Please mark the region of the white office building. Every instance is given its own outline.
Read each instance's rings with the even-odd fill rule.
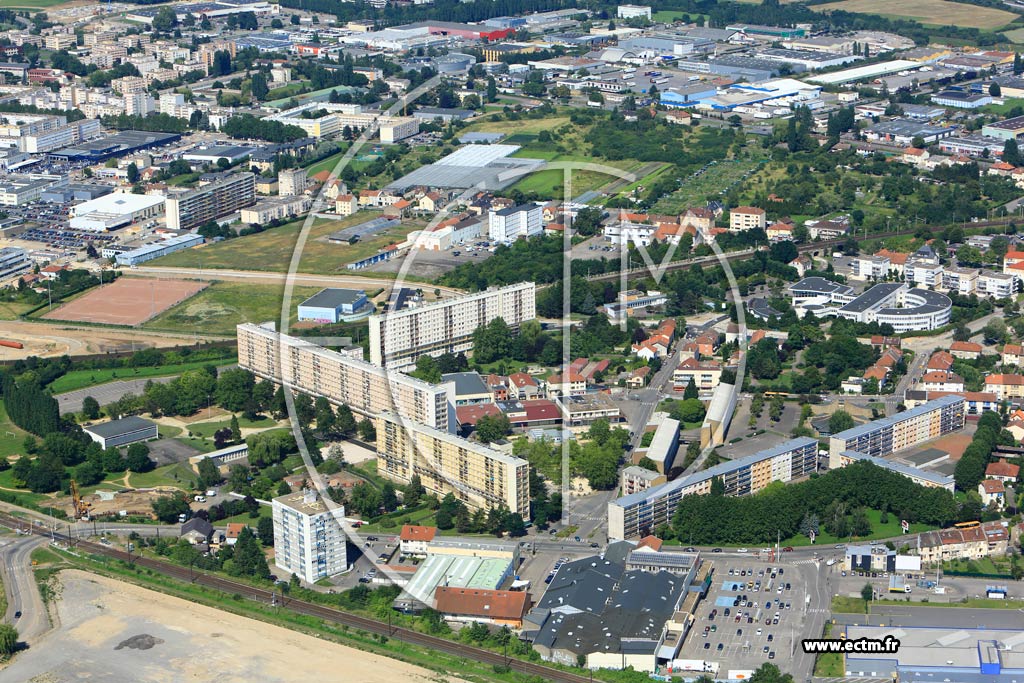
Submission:
[[[116,229],[134,223],[144,223],[151,222],[164,213],[165,198],[157,195],[141,195],[125,193],[112,193],[71,207],[69,224],[72,229],[99,232]]]
[[[15,247],[5,247],[0,249],[0,283],[30,270],[34,264],[24,249]]]
[[[309,489],[275,498],[272,502],[273,514],[275,566],[285,573],[285,580],[293,573],[309,584],[335,575],[348,570],[346,538],[343,526],[345,510],[342,506],[326,502],[314,491]]]
[[[536,285],[531,281],[443,300],[427,305],[370,316],[369,321],[370,360],[374,365],[397,369],[412,367],[420,355],[440,356],[446,353],[455,354],[472,350],[472,334],[479,327],[501,317],[513,330],[523,322],[536,318]]]
[[[498,210],[491,210],[489,214],[489,237],[495,242],[510,242],[522,237],[528,238],[536,235],[540,235],[543,231],[543,210],[539,205],[525,204]]]

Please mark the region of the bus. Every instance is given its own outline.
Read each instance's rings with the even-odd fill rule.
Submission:
[[[954,524],[955,528],[960,529],[971,529],[976,528],[980,526],[980,521],[970,521]]]
[[[771,398],[777,396],[784,398],[789,398],[790,394],[786,392],[774,391],[765,391],[762,395],[766,398]]]

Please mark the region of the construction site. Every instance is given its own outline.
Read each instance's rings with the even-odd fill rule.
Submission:
[[[88,495],[80,495],[76,482],[72,481],[71,496],[55,499],[53,507],[63,510],[68,518],[87,521],[91,519],[110,517],[145,517],[155,519],[151,504],[155,499],[180,491],[170,487],[160,487],[140,489],[100,490]]]

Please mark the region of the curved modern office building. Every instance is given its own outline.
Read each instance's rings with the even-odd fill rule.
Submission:
[[[813,313],[818,316],[835,315],[860,322],[869,323],[890,324],[896,333],[911,331],[930,330],[949,324],[953,302],[944,294],[926,289],[910,287],[907,283],[880,283],[858,295],[854,296],[852,288],[817,277],[810,277],[789,287],[794,307],[802,315]]]

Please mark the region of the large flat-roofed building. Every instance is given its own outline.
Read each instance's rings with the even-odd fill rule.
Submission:
[[[271,327],[245,323],[237,326],[238,356],[239,366],[259,376],[297,391],[315,396],[321,396],[336,404],[345,404],[358,414],[371,417],[386,411],[394,412],[403,417],[442,430],[449,430],[449,412],[454,410],[451,384],[434,385],[400,373],[387,371],[371,364],[316,345],[301,339],[278,333]]]
[[[117,253],[115,258],[118,265],[127,266],[133,266],[171,253],[203,244],[205,240],[200,234],[183,234],[150,244],[144,245],[132,250]]]
[[[45,176],[14,174],[0,176],[0,206],[20,206],[40,199],[43,192],[51,187],[60,183],[61,179],[56,176]]]
[[[861,461],[870,462],[878,466],[911,479],[916,484],[931,488],[944,488],[952,493],[954,489],[954,481],[953,477],[915,467],[901,463],[867,455],[853,451],[845,451],[838,456],[842,467],[854,462]]]
[[[514,330],[523,322],[536,318],[535,298],[536,287],[534,282],[525,282],[443,300],[427,305],[371,316],[369,320],[370,359],[373,364],[384,367],[401,369],[413,366],[420,355],[438,356],[448,353],[459,353],[471,350],[473,333],[479,327],[500,317]]]
[[[954,681],[958,683],[1011,683],[1019,680],[1024,673],[1024,635],[1019,628],[996,629],[983,626],[966,628],[930,626],[866,626],[848,625],[842,627],[842,636],[848,641],[871,640],[881,642],[894,642],[897,647],[893,652],[864,652],[845,654],[843,672],[848,677],[859,678],[870,677],[903,680],[919,680]]]
[[[900,283],[879,283],[859,295],[854,295],[852,287],[835,283],[820,277],[808,277],[789,287],[793,306],[801,316],[810,313],[819,316],[834,315],[859,322],[890,324],[896,333],[917,330],[932,330],[949,323],[952,310],[952,301],[945,294]]]
[[[386,143],[394,143],[417,134],[419,130],[419,120],[413,117],[396,117],[376,112],[364,112],[359,104],[345,104],[314,101],[268,116],[266,119],[301,128],[310,136],[316,138],[330,138],[341,134],[346,126],[360,131],[376,124],[380,140]]]
[[[608,539],[623,539],[641,536],[670,521],[681,499],[688,495],[702,495],[710,493],[712,481],[718,477],[724,485],[726,495],[744,495],[756,493],[775,481],[787,482],[809,475],[817,470],[817,440],[807,437],[800,437],[748,456],[720,464],[703,471],[611,501],[608,505]]]
[[[155,195],[142,195],[123,193],[112,193],[77,205],[72,207],[69,224],[72,229],[101,232],[118,228],[134,223],[150,221],[163,214],[165,201],[164,197]]]
[[[25,250],[21,248],[13,247],[4,247],[0,249],[0,283],[28,271],[32,269],[34,263]]]
[[[157,425],[151,421],[135,416],[130,416],[123,418],[85,427],[84,431],[103,448],[119,447],[133,443],[153,440],[159,438]]]
[[[543,233],[542,207],[534,204],[524,204],[497,210],[491,210],[489,214],[489,237],[496,242],[504,242],[513,241],[520,238],[528,238]]]
[[[287,494],[272,500],[272,513],[274,533],[275,566],[290,575],[294,574],[307,583],[312,583],[348,570],[346,533],[343,527],[344,517],[344,506],[326,503],[315,491],[307,489],[296,493]]]
[[[1010,140],[1017,140],[1024,135],[1024,116],[1020,116],[985,124],[982,128],[981,135],[1005,141]]]
[[[375,420],[377,437],[378,471],[380,475],[397,482],[408,483],[414,475],[419,475],[424,488],[441,498],[451,492],[471,509],[487,509],[502,506],[529,519],[529,465],[526,460],[510,456],[482,444],[472,442],[444,431],[406,420],[392,413],[381,413]]]
[[[947,395],[890,417],[882,418],[841,432],[830,437],[829,458],[829,467],[833,469],[843,466],[842,454],[847,451],[854,451],[871,457],[881,457],[925,442],[963,428],[965,416],[965,400],[961,396]]]
[[[194,190],[166,197],[167,227],[174,230],[191,230],[199,227],[208,221],[223,217],[255,203],[255,174],[244,172],[231,175]]]
[[[297,311],[299,321],[312,321],[322,323],[336,323],[344,319],[348,319],[361,313],[368,313],[371,308],[365,293],[361,290],[338,288],[326,288],[299,304]]]

